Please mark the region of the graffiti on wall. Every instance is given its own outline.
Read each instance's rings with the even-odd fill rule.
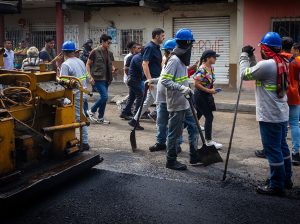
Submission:
[[[222,49],[224,45],[223,42],[224,40],[221,38],[216,38],[215,40],[209,39],[205,40],[205,39],[196,40],[196,41],[193,46],[193,54],[201,54],[206,50],[210,49],[215,51],[219,54],[222,54],[224,51]]]

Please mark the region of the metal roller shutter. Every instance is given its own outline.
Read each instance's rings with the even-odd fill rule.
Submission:
[[[203,51],[210,49],[215,50],[220,56],[217,61],[214,67],[216,76],[216,83],[221,84],[229,84],[229,67],[230,45],[230,16],[226,17],[210,17],[188,18],[174,18],[173,25],[173,30],[175,35],[176,31],[182,28],[188,28],[192,30],[194,35],[195,42],[193,47],[192,56],[192,63],[200,59]]]

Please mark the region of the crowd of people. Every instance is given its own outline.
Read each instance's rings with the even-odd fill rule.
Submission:
[[[224,146],[213,139],[213,113],[216,109],[214,95],[223,90],[215,87],[216,74],[213,67],[220,55],[210,49],[206,50],[195,64],[191,65],[191,58],[194,40],[192,31],[185,28],[178,30],[175,36],[165,41],[165,33],[163,29],[157,28],[152,31],[152,40],[143,47],[141,43],[131,42],[127,45],[129,52],[124,59],[124,81],[128,89],[129,94],[120,115],[121,119],[129,120],[128,124],[138,130],[145,130],[139,123],[140,118],[150,118],[156,122],[157,129],[155,144],[149,147],[150,152],[166,150],[166,167],[175,170],[186,170],[187,166],[176,159],[181,150],[182,136],[185,127],[188,133],[190,156],[190,164],[196,164],[201,162],[198,152],[198,142],[199,134],[197,124],[203,115],[206,124],[202,128],[205,133],[205,144],[220,149]],[[240,59],[240,72],[242,80],[256,80],[257,120],[259,124],[263,150],[255,152],[259,156],[268,158],[270,169],[270,175],[265,185],[257,187],[257,193],[273,195],[281,195],[285,190],[293,187],[291,164],[300,165],[299,146],[299,118],[300,108],[299,85],[300,63],[300,44],[287,37],[281,38],[278,33],[268,32],[259,43],[262,60],[257,63],[254,54],[254,48],[249,45],[243,47]],[[110,124],[109,120],[105,119],[105,110],[108,97],[108,88],[112,81],[112,75],[116,70],[113,64],[114,58],[113,54],[109,49],[113,39],[108,34],[102,34],[100,38],[100,45],[95,48],[91,39],[87,40],[80,51],[76,48],[74,41],[64,41],[61,54],[57,55],[54,49],[54,38],[45,39],[45,47],[39,52],[37,48],[31,47],[27,49],[26,42],[22,41],[13,52],[11,41],[5,40],[4,69],[33,69],[42,63],[50,64],[62,76],[74,76],[80,79],[86,89],[88,81],[99,94],[99,98],[88,110],[87,97],[84,97],[84,113],[94,123],[106,125]],[[288,122],[291,128],[292,144],[292,158],[286,141]],[[83,150],[89,150],[87,126],[83,128]],[[79,95],[77,91],[75,98],[76,120],[80,118]],[[191,106],[188,101],[187,97],[193,97],[198,120],[194,118]],[[152,112],[149,112],[150,106],[156,104]],[[189,83],[193,80],[193,88]],[[161,52],[161,44],[164,56]]]

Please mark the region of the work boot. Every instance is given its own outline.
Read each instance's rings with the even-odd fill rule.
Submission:
[[[88,151],[90,148],[89,144],[87,143],[82,143],[81,146],[81,151]]]
[[[293,183],[291,179],[290,179],[286,181],[285,184],[285,189],[290,190],[293,188]],[[265,181],[265,185],[268,185],[269,187],[270,183],[270,179],[269,178]]]
[[[177,146],[176,150],[177,154],[180,154],[182,151],[182,149],[180,145],[178,146]]]
[[[186,165],[181,163],[176,160],[174,161],[167,161],[166,165],[166,169],[167,168],[175,170],[187,170],[187,166]]]
[[[190,156],[190,164],[195,165],[193,164],[201,163],[201,159],[198,153],[196,153]]]
[[[133,127],[135,127],[135,126],[137,122],[135,119],[133,119],[129,121],[128,124]],[[143,130],[145,129],[141,126],[140,125],[138,122],[136,129],[137,130]]]
[[[162,151],[166,150],[166,144],[164,144],[156,143],[156,144],[150,147],[149,146],[149,151],[152,152],[158,151]]]
[[[257,193],[266,195],[275,196],[284,196],[285,194],[284,190],[277,188],[272,188],[268,185],[263,185],[265,186],[258,186],[256,190],[257,192]]]
[[[298,153],[296,154],[292,154],[292,164],[295,166],[299,166],[300,164],[300,154]]]
[[[255,152],[255,156],[259,158],[266,158],[264,151],[265,150],[256,150]]]

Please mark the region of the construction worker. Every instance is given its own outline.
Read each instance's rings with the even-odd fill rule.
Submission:
[[[256,187],[257,192],[261,194],[274,195],[283,195],[285,187],[288,189],[292,187],[291,177],[292,177],[290,153],[286,139],[287,133],[287,128],[289,117],[289,110],[286,93],[288,80],[288,66],[284,57],[280,55],[282,44],[282,40],[279,34],[274,32],[268,32],[263,37],[260,43],[260,52],[263,60],[256,64],[255,58],[253,53],[255,49],[250,45],[243,47],[240,59],[240,68],[241,78],[245,80],[256,80],[256,116],[259,123],[261,137],[264,150],[270,166],[270,175],[269,179],[265,185]]]
[[[60,72],[60,76],[73,76],[81,80],[81,81],[83,88],[87,88],[87,83],[86,79],[89,78],[91,81],[91,77],[87,77],[87,73],[85,65],[80,59],[75,56],[76,46],[75,48],[75,43],[72,41],[65,41],[62,46],[62,50],[65,60],[62,64],[61,67]],[[81,150],[89,150],[90,148],[89,144],[88,143],[88,133],[87,126],[84,126],[82,129],[83,134],[83,138],[81,146]],[[76,119],[78,123],[80,120],[80,91],[76,89],[75,97],[75,101]],[[88,100],[86,94],[83,94],[84,101]]]
[[[192,93],[192,91],[189,87],[188,74],[187,66],[189,66],[191,57],[191,53],[194,40],[193,35],[191,30],[183,28],[178,31],[177,32],[175,37],[177,45],[167,63],[161,73],[161,82],[166,88],[166,95],[167,109],[169,113],[167,145],[167,160],[166,167],[170,169],[179,170],[186,170],[187,166],[177,161],[177,150],[178,140],[182,132],[183,122],[190,124],[187,127],[189,135],[190,153],[190,163],[194,164],[199,162],[199,157],[197,151],[199,134],[197,128],[189,103],[185,97]]]
[[[142,67],[143,65],[143,71],[145,76],[148,81],[149,85],[149,90],[142,109],[141,115],[145,113],[151,105],[155,102],[156,96],[156,88],[153,84],[152,86],[150,80],[153,78],[157,78],[160,76],[161,70],[162,57],[160,49],[160,46],[163,42],[165,38],[165,34],[164,30],[160,28],[157,28],[152,31],[152,39],[149,43],[145,45],[144,49],[143,60]],[[128,124],[133,127],[134,127],[138,119],[138,116],[139,112],[137,112],[132,120],[129,121]],[[150,119],[156,120],[156,115],[154,111],[153,113],[148,115],[152,118]],[[144,130],[144,128],[138,124],[136,130]]]
[[[88,112],[89,118],[93,121],[97,123],[107,125],[111,123],[104,118],[105,111],[108,98],[108,88],[111,83],[113,79],[112,74],[116,70],[112,63],[114,60],[113,52],[109,51],[109,48],[112,43],[112,37],[106,34],[102,34],[100,38],[100,46],[92,50],[87,61],[86,66],[87,72],[92,76],[91,81],[94,88],[98,91],[100,96],[96,103],[94,104]],[[96,113],[98,109],[98,118]]]
[[[214,119],[213,113],[216,109],[213,94],[217,94],[217,90],[214,87],[215,77],[213,65],[216,61],[218,56],[221,56],[212,50],[207,50],[203,52],[200,61],[200,65],[199,67],[193,76],[195,88],[194,100],[197,111],[197,115],[199,120],[203,115],[205,118],[205,132],[206,146],[210,146],[214,145],[217,149],[221,149],[223,145],[213,140],[212,139],[212,129],[213,117]]]

